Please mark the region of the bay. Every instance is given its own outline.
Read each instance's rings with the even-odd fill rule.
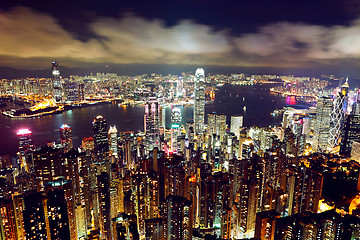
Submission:
[[[139,106],[125,107],[121,106],[116,103],[108,103],[110,104],[95,105],[87,107],[75,109],[58,114],[28,119],[15,119],[0,115],[0,155],[8,153],[12,155],[16,154],[18,147],[18,142],[16,132],[22,128],[27,128],[31,130],[33,134],[33,143],[38,146],[46,144],[48,142],[60,142],[59,129],[60,125],[67,124],[72,128],[74,147],[81,146],[81,140],[85,137],[92,136],[92,121],[97,115],[101,115],[106,118],[108,125],[115,125],[119,132],[126,131],[143,131],[144,127],[144,106]],[[272,125],[279,125],[281,121],[281,116],[273,117],[269,114],[275,109],[280,109],[287,104],[286,99],[269,93],[269,87],[265,85],[242,86],[234,85],[223,85],[216,93],[215,100],[206,104],[205,109],[205,113],[215,112],[219,114],[226,114],[228,123],[230,125],[230,116],[240,114],[244,115],[244,126],[248,127],[256,125],[262,127]],[[193,107],[182,107],[182,124],[192,121],[193,111]],[[170,116],[171,110],[169,106],[166,110],[167,127],[170,127]],[[243,110],[246,105],[246,111]]]

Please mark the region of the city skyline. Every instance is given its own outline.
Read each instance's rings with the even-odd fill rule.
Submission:
[[[274,1],[270,4],[265,1],[237,3],[227,1],[222,4],[183,1],[163,4],[140,2],[133,3],[124,1],[121,6],[110,0],[102,5],[92,4],[71,3],[71,9],[67,7],[68,1],[56,5],[43,1],[34,3],[5,1],[0,4],[0,28],[1,36],[0,66],[7,66],[22,69],[46,69],[48,61],[57,60],[61,62],[62,66],[86,69],[111,67],[117,72],[157,64],[164,70],[180,65],[195,67],[207,66],[248,68],[253,70],[284,71],[316,71],[324,73],[339,72],[343,74],[353,74],[357,79],[360,75],[357,69],[359,65],[359,18],[360,8],[355,0],[319,2],[303,1],[295,4],[284,1]]]
[[[100,2],[91,1],[0,0],[0,239],[13,240],[37,239],[42,240],[253,240],[347,240],[360,239],[360,2],[356,0],[307,0],[291,2],[285,0],[225,1],[121,1],[107,0]]]
[[[359,89],[349,89],[348,78],[344,79],[331,75],[320,78],[288,75],[211,74],[207,76],[203,68],[197,68],[194,74],[184,72],[180,75],[145,74],[136,76],[119,76],[113,73],[99,73],[89,76],[75,76],[61,78],[57,62],[52,62],[53,78],[1,79],[0,84],[2,114],[0,132],[0,237],[11,240],[41,239],[118,240],[130,239],[134,240],[239,239],[269,240],[280,239],[356,239],[360,237],[360,166]],[[10,142],[17,144],[17,154],[2,152]],[[11,139],[11,132],[17,129],[16,139]],[[38,145],[39,137],[46,141]]]

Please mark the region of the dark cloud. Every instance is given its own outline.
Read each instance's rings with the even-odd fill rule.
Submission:
[[[0,65],[19,66],[28,67],[30,59],[38,59],[31,62],[32,67],[44,67],[42,62],[51,59],[64,59],[63,65],[81,66],[104,63],[125,64],[139,63],[144,64],[207,65],[257,67],[275,67],[298,68],[320,65],[329,65],[335,61],[340,62],[344,59],[352,59],[355,65],[360,58],[360,20],[355,20],[346,25],[323,26],[303,23],[281,22],[264,25],[252,33],[242,34],[236,34],[228,29],[222,28],[216,28],[190,20],[180,20],[172,25],[167,25],[165,21],[157,19],[146,19],[133,14],[124,14],[120,17],[93,17],[86,27],[93,34],[84,41],[75,36],[56,19],[48,14],[24,7],[17,7],[9,11],[0,13]]]

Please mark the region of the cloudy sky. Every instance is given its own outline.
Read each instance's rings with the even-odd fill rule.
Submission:
[[[227,1],[186,1],[114,1],[104,0],[95,2],[82,0],[64,1],[26,0],[0,0],[0,66],[7,66],[25,69],[43,69],[49,67],[49,62],[56,58],[63,66],[74,67],[89,67],[101,65],[132,64],[147,64],[215,66],[227,66],[261,68],[307,69],[311,68],[328,69],[360,69],[360,0],[320,0],[286,1],[280,0]]]

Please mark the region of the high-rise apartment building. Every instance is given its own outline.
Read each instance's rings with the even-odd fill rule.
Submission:
[[[194,82],[194,113],[193,118],[195,129],[194,128],[196,136],[197,135],[201,134],[204,130],[205,108],[205,73],[203,69],[202,68],[198,68],[195,73]]]

